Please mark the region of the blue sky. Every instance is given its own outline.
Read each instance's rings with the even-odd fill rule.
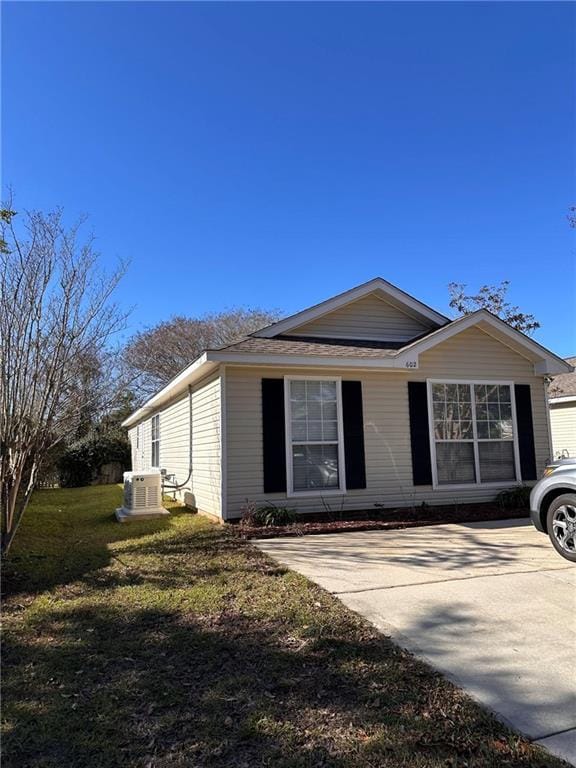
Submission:
[[[574,200],[575,68],[573,4],[548,2],[476,3],[238,3],[4,2],[2,13],[3,102],[2,183],[12,185],[21,208],[64,206],[70,219],[87,211],[105,262],[128,257],[132,263],[117,298],[125,305],[136,305],[130,325],[134,330],[177,313],[196,314],[240,304],[296,311],[379,274],[441,311],[448,312],[447,282],[512,282],[511,299],[538,317],[544,326],[535,337],[561,355],[576,354],[576,247],[565,216]]]

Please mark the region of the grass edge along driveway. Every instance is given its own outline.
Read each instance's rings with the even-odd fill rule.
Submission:
[[[3,763],[4,767],[204,766],[293,768],[297,766],[445,768],[449,766],[559,766],[564,765],[504,726],[443,677],[390,642],[333,597],[295,573],[281,567],[228,530],[179,509],[168,519],[117,525],[112,515],[122,496],[118,485],[90,488],[37,491],[4,567],[3,726]]]

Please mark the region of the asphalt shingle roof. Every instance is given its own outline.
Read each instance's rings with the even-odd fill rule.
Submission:
[[[548,394],[550,398],[561,397],[576,396],[576,372],[571,373],[556,375],[549,387]],[[576,367],[576,357],[566,358],[566,362]]]
[[[222,348],[229,352],[251,353],[341,357],[384,358],[395,355],[398,350],[409,342],[374,342],[361,340],[335,339],[320,339],[313,337],[295,337],[279,336],[274,338],[248,337],[240,341]]]

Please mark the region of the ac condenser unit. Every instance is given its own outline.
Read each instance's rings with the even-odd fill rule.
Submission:
[[[162,479],[160,471],[138,472],[129,471],[124,473],[124,489],[123,506],[116,509],[116,517],[119,522],[124,522],[135,519],[165,516],[170,513],[162,505]]]

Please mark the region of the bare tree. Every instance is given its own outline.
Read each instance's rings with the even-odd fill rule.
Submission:
[[[95,365],[110,372],[112,365],[110,343],[115,333],[124,327],[126,316],[110,298],[125,270],[123,263],[109,276],[100,269],[92,238],[80,243],[80,222],[66,230],[60,209],[50,213],[28,212],[18,218],[9,204],[0,213],[0,474],[2,517],[2,550],[9,547],[35,486],[39,466],[47,452],[60,442],[75,435],[86,413],[103,394],[102,386],[85,386],[86,378]]]
[[[132,377],[138,383],[136,388],[141,398],[146,398],[158,390],[206,349],[219,347],[239,339],[277,320],[281,314],[274,310],[236,308],[195,318],[176,316],[153,327],[137,333],[129,341],[125,351],[125,360]]]
[[[466,285],[453,282],[448,285],[450,296],[449,306],[460,315],[469,314],[480,309],[485,309],[496,315],[516,329],[528,335],[532,334],[540,327],[540,323],[535,319],[534,315],[521,312],[519,307],[511,305],[505,298],[510,285],[510,281],[502,281],[498,286],[483,285],[476,294],[466,294]]]

